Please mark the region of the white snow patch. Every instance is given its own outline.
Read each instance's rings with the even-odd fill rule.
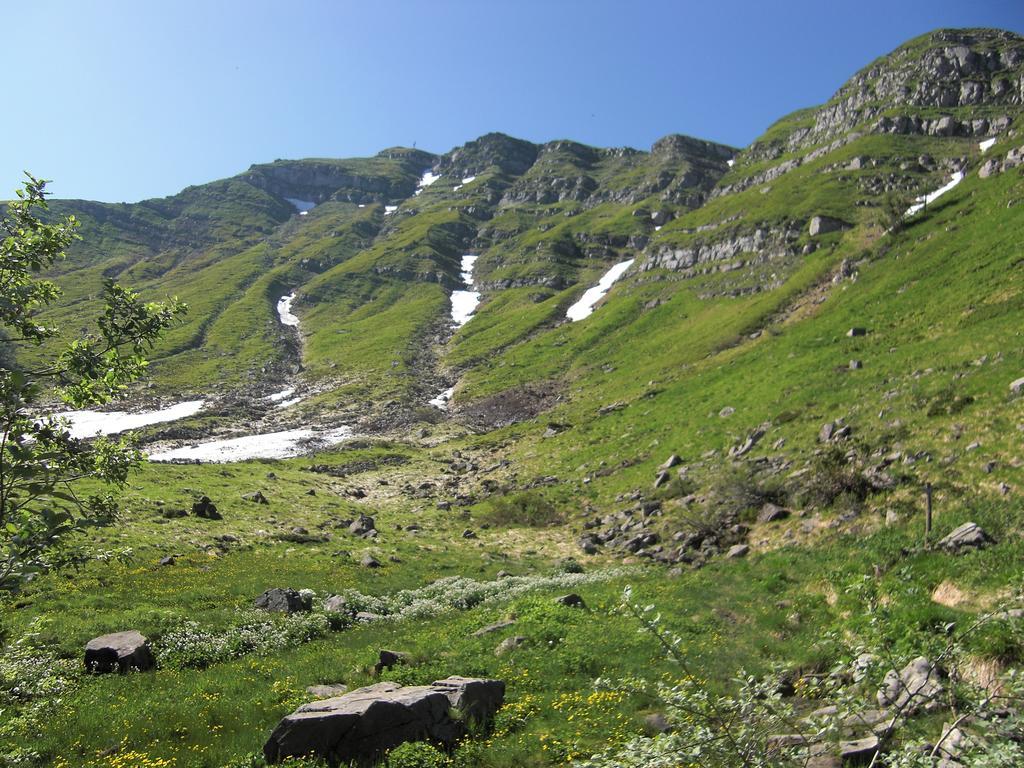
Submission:
[[[982,153],[986,152],[989,149],[997,142],[997,138],[993,137],[982,141],[979,144],[979,148]]]
[[[735,159],[730,159],[726,161],[729,168],[733,167],[735,163]]]
[[[606,295],[612,286],[628,269],[635,260],[630,259],[613,266],[600,280],[597,285],[587,290],[580,299],[567,310],[566,317],[571,321],[579,321],[591,315],[597,302]]]
[[[461,290],[452,292],[451,301],[452,307],[451,312],[452,320],[456,327],[460,327],[470,320],[480,300],[480,293],[471,290]],[[473,288],[473,268],[478,255],[467,254],[462,256],[461,263],[461,278],[469,289]]]
[[[286,326],[295,327],[299,327],[299,318],[291,312],[292,303],[295,297],[294,292],[280,298],[277,304],[277,310],[279,317],[281,323]]]
[[[117,411],[104,412],[91,410],[71,411],[53,414],[54,418],[61,418],[67,420],[71,437],[82,439],[102,435],[111,435],[158,423],[173,421],[195,415],[204,405],[206,400],[196,400],[179,403],[162,409],[132,413]]]
[[[306,201],[299,199],[286,197],[285,200],[290,203],[296,208],[300,215],[305,215],[308,211],[313,209],[316,205],[316,203],[311,201]]]
[[[325,448],[339,443],[352,436],[352,428],[343,426],[321,431],[305,428],[205,442],[151,454],[150,459],[154,461],[193,460],[220,463],[241,461],[249,459],[271,459],[297,456],[312,450]]]
[[[358,208],[365,208],[366,206],[366,204],[358,204]]]
[[[447,389],[435,397],[429,400],[429,404],[441,410],[446,410],[454,392],[454,387],[452,387]]]
[[[963,180],[964,176],[963,172],[958,171],[953,173],[950,182],[937,190],[915,199],[918,201],[905,212],[904,216],[912,216],[924,208],[938,198],[955,187]]]
[[[475,182],[476,177],[474,174],[473,176],[469,176],[462,179],[462,185],[468,184],[473,182],[474,180]]]
[[[398,205],[385,205],[385,215],[389,215],[393,213],[398,209]]]
[[[418,195],[428,186],[429,186],[441,178],[441,175],[432,173],[432,170],[426,170],[422,176],[419,184],[417,188],[414,192],[414,196]]]
[[[295,391],[295,387],[290,387],[278,392],[277,392],[265,397],[264,399],[273,402],[278,402],[286,399],[292,396]]]
[[[453,191],[457,191],[461,189],[463,186],[464,185],[460,184],[453,187]]]
[[[662,225],[657,225],[654,227],[654,231],[659,231],[662,229]]]

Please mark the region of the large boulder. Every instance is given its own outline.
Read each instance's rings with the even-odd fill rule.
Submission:
[[[192,505],[192,514],[198,517],[207,519],[218,520],[222,519],[222,515],[218,511],[216,505],[214,505],[209,497],[204,495]]]
[[[358,536],[363,536],[375,529],[375,522],[373,518],[364,514],[360,514],[359,518],[352,522],[349,526],[349,531]]]
[[[504,701],[505,683],[498,680],[450,677],[427,686],[400,686],[389,681],[355,690],[340,696],[305,704],[279,722],[264,746],[263,752],[268,763],[277,763],[289,757],[316,756],[335,766],[354,762],[366,764],[405,742],[426,740],[449,747],[467,733],[467,724],[488,724]],[[458,718],[452,718],[452,709],[458,712]]]
[[[137,631],[131,630],[104,635],[93,639],[87,643],[85,651],[85,667],[88,672],[97,673],[119,672],[126,673],[132,670],[144,671],[154,668],[156,663],[146,637]]]
[[[979,526],[973,522],[967,522],[955,529],[939,541],[939,546],[952,553],[956,554],[965,550],[981,548],[993,542],[992,538]]]
[[[256,608],[274,612],[280,612],[289,614],[310,611],[312,607],[311,599],[291,588],[273,588],[267,590],[253,602]]]
[[[943,676],[941,669],[925,657],[918,657],[910,662],[898,673],[894,668],[887,673],[877,694],[876,698],[881,707],[894,707],[911,712],[924,708],[930,711],[939,705],[938,698],[944,693]]]
[[[832,217],[821,215],[813,217],[810,221],[809,228],[809,235],[813,237],[816,236],[846,229],[852,226],[849,223]]]

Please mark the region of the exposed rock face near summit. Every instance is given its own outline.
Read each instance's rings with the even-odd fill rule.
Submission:
[[[422,171],[433,165],[437,157],[423,150],[383,150],[378,156],[399,161],[403,176],[394,176],[368,173],[343,160],[315,160],[295,161],[279,160],[271,163],[252,166],[241,178],[256,187],[282,198],[292,198],[321,203],[329,199],[357,203],[379,202],[411,196]]]
[[[391,682],[384,682],[352,691],[343,695],[306,704],[281,720],[264,746],[264,756],[269,763],[277,763],[288,757],[315,755],[336,766],[354,761],[366,764],[384,752],[405,742],[427,740],[444,745],[451,745],[464,734],[468,723],[488,724],[504,700],[505,685],[502,681],[456,677],[450,677],[427,686],[403,687]],[[453,719],[450,712],[453,708],[460,713],[460,719]]]
[[[1024,104],[1024,38],[1009,32],[979,29],[975,30],[941,30],[915,39],[857,73],[814,116],[812,123],[794,131],[780,143],[755,145],[750,154],[763,160],[832,139],[864,122],[876,120],[885,109],[904,108],[910,115],[928,110],[978,106],[1019,106]]]

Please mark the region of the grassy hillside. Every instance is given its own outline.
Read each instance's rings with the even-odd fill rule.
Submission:
[[[385,679],[417,685],[454,674],[501,678],[508,692],[492,733],[476,732],[450,753],[391,758],[400,766],[627,765],[672,743],[647,716],[664,713],[677,734],[693,733],[729,702],[745,674],[775,681],[736,718],[755,728],[766,702],[802,715],[831,704],[871,707],[887,672],[922,654],[945,665],[949,699],[882,735],[890,756],[936,741],[985,686],[1009,695],[1024,655],[1021,601],[1024,388],[1010,386],[1024,375],[1024,168],[1021,91],[1001,86],[1024,78],[1024,40],[1007,32],[942,30],[913,41],[855,75],[827,104],[784,117],[744,151],[671,135],[646,152],[554,142],[540,146],[492,133],[440,157],[398,148],[364,160],[279,161],[169,199],[124,207],[64,201],[53,208],[82,216],[84,239],[58,275],[69,291],[51,318],[78,328],[102,275],[117,272],[149,295],[178,294],[193,306],[189,317],[155,352],[152,392],[212,395],[232,405],[188,423],[194,437],[238,423],[247,402],[288,381],[316,393],[278,419],[287,425],[346,420],[358,437],[330,451],[281,461],[145,466],[122,492],[122,518],[84,539],[89,556],[78,570],[46,574],[0,604],[5,655],[0,660],[0,766],[262,766],[261,744],[280,718],[311,698],[311,684],[368,685],[381,648],[409,654]],[[91,637],[131,627],[151,638],[159,669],[121,677],[84,675],[80,651]],[[995,716],[960,720],[985,748],[964,748],[961,765],[1014,765],[1021,723],[1012,700]],[[481,303],[472,320],[454,332],[448,320],[462,255],[472,253]],[[586,320],[568,323],[564,313],[611,265],[631,257],[634,265]],[[252,600],[272,586],[313,590],[313,611],[289,617],[256,611]],[[955,554],[936,542],[969,520],[988,533],[988,546]],[[900,216],[918,195],[940,188],[956,173],[962,181],[913,217]],[[293,291],[301,332],[279,325],[275,302]],[[186,513],[202,494],[214,499],[224,519],[207,520]],[[756,759],[695,764],[786,764],[762,737]],[[348,528],[361,513],[373,516],[377,536],[363,539]],[[426,401],[453,384],[455,397],[445,413]],[[932,488],[934,531],[924,536],[925,484]],[[863,681],[850,670],[867,650],[874,656]],[[583,596],[585,609],[555,602],[569,591]],[[345,595],[348,610],[332,613],[323,600]],[[836,740],[864,737],[858,728],[832,731]],[[317,203],[301,216],[285,198]],[[242,499],[260,489],[269,505]],[[167,438],[156,426],[143,439]]]

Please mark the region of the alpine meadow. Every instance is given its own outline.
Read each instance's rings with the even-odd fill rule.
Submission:
[[[395,146],[370,157],[278,160],[167,197],[126,204],[55,198],[32,176],[0,211],[0,419],[0,768],[260,768],[271,765],[415,768],[956,767],[1024,767],[1024,36],[1008,30],[936,29],[865,65],[824,104],[785,115],[743,149],[672,133],[643,150],[486,134],[442,154]]]

